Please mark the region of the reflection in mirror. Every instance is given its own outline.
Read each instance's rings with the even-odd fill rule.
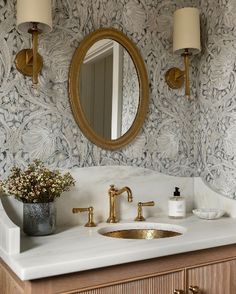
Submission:
[[[137,113],[139,102],[139,82],[137,72],[134,64],[127,50],[119,43],[111,39],[103,39],[94,43],[88,50],[84,58],[81,66],[79,84],[81,105],[86,118],[91,128],[100,136],[109,140],[114,140],[120,137],[126,133],[132,125]]]

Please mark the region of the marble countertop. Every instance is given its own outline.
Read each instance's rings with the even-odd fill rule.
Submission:
[[[192,215],[184,219],[178,220],[173,220],[166,217],[157,217],[147,219],[146,224],[151,223],[163,223],[182,226],[187,230],[184,234],[179,236],[168,238],[149,240],[139,240],[119,239],[102,236],[98,232],[100,229],[111,226],[121,226],[125,223],[135,223],[130,221],[123,221],[119,224],[115,224],[100,223],[96,228],[86,228],[82,226],[65,227],[61,228],[53,235],[41,237],[33,237],[21,236],[21,253],[10,255],[0,249],[0,256],[6,263],[18,276],[21,280],[28,280],[87,270],[114,265],[142,260],[175,254],[236,243],[236,219],[226,217],[216,220],[211,221],[199,219]]]

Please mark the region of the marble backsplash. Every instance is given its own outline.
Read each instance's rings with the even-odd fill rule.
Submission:
[[[193,178],[189,177],[175,177],[162,174],[148,169],[128,166],[105,166],[101,167],[94,167],[74,168],[70,170],[71,173],[76,180],[76,186],[71,189],[71,191],[63,193],[61,197],[56,200],[57,212],[57,222],[58,226],[69,225],[84,225],[87,221],[87,213],[72,214],[72,208],[77,207],[85,207],[94,206],[94,217],[96,222],[105,222],[109,215],[109,204],[108,189],[112,183],[119,188],[127,186],[132,190],[133,198],[133,202],[129,203],[125,193],[117,198],[117,211],[120,219],[125,220],[133,220],[137,215],[137,202],[155,201],[155,207],[143,207],[143,213],[145,217],[168,215],[168,198],[172,196],[175,186],[179,187],[182,195],[186,197],[187,211],[190,212],[193,206]],[[22,226],[22,216],[23,204],[12,197],[4,197],[2,201],[7,212],[15,224]]]
[[[226,199],[210,189],[205,185],[201,178],[168,176],[149,169],[127,166],[102,166],[94,167],[74,168],[69,170],[76,180],[76,185],[68,192],[63,193],[61,197],[56,200],[57,212],[57,227],[76,225],[82,226],[87,222],[88,218],[87,213],[72,214],[72,208],[77,207],[85,207],[94,206],[94,219],[96,223],[105,222],[109,215],[109,204],[108,189],[112,183],[119,188],[127,186],[132,190],[133,198],[133,202],[129,203],[125,193],[118,197],[116,201],[117,205],[117,214],[120,220],[133,220],[137,215],[137,202],[155,201],[155,207],[143,207],[143,214],[145,218],[152,217],[168,216],[168,199],[171,197],[176,186],[180,188],[181,195],[185,197],[187,206],[187,213],[191,214],[192,208],[219,208],[225,210],[228,216],[236,218],[236,202],[231,199]],[[23,204],[12,197],[2,197],[1,200],[8,215],[15,224],[22,227],[23,211]]]

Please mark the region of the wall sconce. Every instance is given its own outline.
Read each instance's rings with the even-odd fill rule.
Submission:
[[[178,89],[182,87],[185,80],[185,95],[190,97],[189,68],[189,56],[197,54],[201,51],[200,36],[200,20],[199,11],[197,8],[187,7],[175,11],[174,16],[173,41],[173,52],[179,54],[184,57],[185,70],[181,70],[175,67],[170,69],[166,72],[165,77],[167,83],[170,88],[174,89]]]
[[[51,0],[17,0],[17,26],[20,31],[25,32],[32,34],[32,49],[24,49],[19,52],[16,56],[15,63],[18,70],[23,74],[28,76],[32,76],[33,87],[37,88],[38,80],[38,75],[42,68],[43,64],[43,60],[41,56],[38,52],[38,35],[41,33],[46,33],[52,31],[52,19],[51,4]]]

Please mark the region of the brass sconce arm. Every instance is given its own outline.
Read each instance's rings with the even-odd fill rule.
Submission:
[[[32,42],[33,60],[32,74],[32,78],[33,86],[34,86],[38,84],[38,77],[37,64],[38,46],[38,36],[40,32],[38,29],[37,23],[33,23],[33,25],[31,29],[29,31],[32,35]]]
[[[180,70],[180,69],[175,67],[170,69],[166,72],[165,77],[166,82],[170,88],[175,89],[180,89],[183,85],[185,81],[185,94],[186,96],[190,96],[190,87],[189,68],[189,57],[191,54],[188,49],[185,49],[183,54],[182,55],[184,58],[184,62],[185,68],[184,70]]]
[[[184,53],[182,55],[184,58],[185,69],[184,73],[185,81],[185,94],[186,96],[190,96],[190,88],[189,71],[189,57],[191,54],[188,49],[185,49]]]
[[[16,68],[23,74],[27,76],[31,76],[32,78],[33,87],[37,87],[38,81],[38,75],[42,68],[43,64],[43,60],[41,56],[38,52],[38,36],[41,32],[38,28],[38,27],[37,23],[32,23],[32,27],[28,31],[32,36],[32,49],[24,49],[19,52],[16,56],[15,61]]]

